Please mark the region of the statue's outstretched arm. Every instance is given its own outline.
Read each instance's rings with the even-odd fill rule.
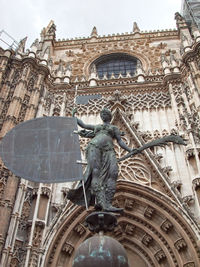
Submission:
[[[135,150],[138,150],[136,149],[132,149],[127,146],[121,138],[121,134],[119,130],[117,128],[115,132],[115,137],[120,147],[129,152],[131,152]]]
[[[81,127],[85,129],[92,130],[94,130],[95,126],[94,128],[94,125],[86,124],[81,120],[76,117],[77,121],[77,124]],[[72,117],[75,117],[76,112],[77,114],[77,109],[75,109],[77,108],[73,109],[72,113]]]

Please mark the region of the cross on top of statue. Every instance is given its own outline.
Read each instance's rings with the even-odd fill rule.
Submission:
[[[34,182],[53,183],[68,182],[81,180],[83,177],[81,164],[77,164],[77,161],[81,161],[81,155],[78,135],[74,133],[77,129],[77,122],[76,118],[68,117],[41,117],[21,123],[7,133],[0,144],[0,154],[5,165],[10,170],[16,175]]]

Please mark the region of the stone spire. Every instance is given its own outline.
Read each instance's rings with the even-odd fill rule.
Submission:
[[[91,33],[91,37],[97,37],[98,35],[96,27],[94,26]]]
[[[22,53],[23,55],[25,48],[26,42],[28,37],[24,37],[26,38],[21,39],[19,43],[19,45],[16,51],[18,53]]]
[[[139,32],[140,32],[140,30],[136,22],[134,22],[133,25],[133,32],[136,32],[134,33]]]
[[[30,47],[31,52],[32,52],[36,53],[39,47],[39,39],[38,38],[36,39],[35,40]]]
[[[43,28],[43,29],[41,33],[41,41],[45,40],[43,39],[47,39],[48,40],[49,39],[53,40],[51,39],[55,39],[56,35],[56,25],[55,25],[53,20],[51,20],[46,28]]]

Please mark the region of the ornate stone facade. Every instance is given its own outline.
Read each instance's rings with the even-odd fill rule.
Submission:
[[[200,266],[200,164],[199,158],[200,146],[200,32],[195,27],[189,28],[183,17],[176,13],[177,30],[142,32],[135,22],[133,32],[119,35],[99,36],[95,27],[90,37],[70,40],[55,40],[56,27],[53,21],[41,31],[41,40],[36,40],[29,50],[20,49],[16,51],[0,49],[0,118],[1,138],[12,128],[23,121],[42,116],[71,116],[72,107],[77,106],[78,114],[84,121],[96,124],[100,122],[99,113],[103,106],[110,108],[113,114],[113,124],[117,125],[121,131],[123,140],[131,147],[138,147],[151,140],[171,134],[178,134],[187,139],[187,147],[170,144],[165,147],[157,147],[121,162],[119,166],[119,178],[114,202],[116,206],[124,207],[124,213],[118,220],[118,225],[111,235],[123,244],[128,254],[130,265],[133,263],[140,267],[155,266]],[[73,183],[53,184],[34,184],[12,174],[1,162],[0,167],[0,240],[1,266],[50,266],[58,267],[71,266],[75,250],[84,240],[92,235],[84,225],[84,220],[87,214],[84,208],[78,207],[67,201],[66,196],[67,189],[77,186]],[[111,55],[124,55],[136,58],[138,63],[135,75],[129,73],[99,77],[95,64],[102,55],[105,59]],[[81,138],[80,143],[84,158],[84,150],[89,139]],[[120,158],[126,153],[116,145],[116,155]],[[83,102],[75,102],[81,95]]]

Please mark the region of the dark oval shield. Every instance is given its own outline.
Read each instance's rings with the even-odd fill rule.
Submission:
[[[34,182],[53,183],[76,181],[82,179],[82,166],[76,162],[81,160],[81,155],[78,134],[74,133],[77,129],[77,119],[70,117],[41,117],[43,118],[38,118],[24,122],[18,125],[7,133],[0,144],[0,154],[5,165],[10,170],[16,175]]]

